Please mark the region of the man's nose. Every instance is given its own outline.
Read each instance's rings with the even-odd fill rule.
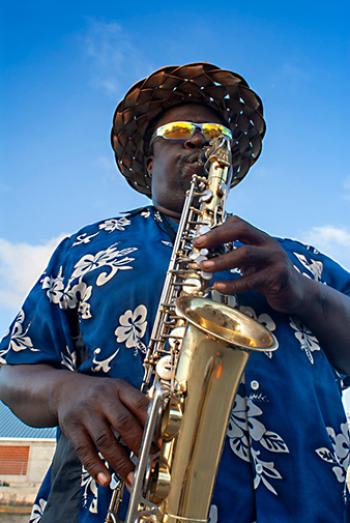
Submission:
[[[198,128],[196,130],[192,136],[192,137],[185,141],[184,144],[185,147],[191,149],[202,147],[208,144],[208,142],[204,137]]]

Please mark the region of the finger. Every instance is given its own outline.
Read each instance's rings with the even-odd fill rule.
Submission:
[[[256,291],[261,291],[264,287],[269,278],[269,269],[264,269],[264,270],[243,276],[236,280],[222,281],[214,283],[214,288],[219,291],[226,294],[234,294],[253,290]]]
[[[70,434],[68,438],[72,441],[73,448],[78,458],[90,476],[102,486],[107,487],[111,480],[111,475],[107,468],[99,456],[95,447],[89,435],[84,430],[77,430],[74,434]]]
[[[143,428],[135,416],[120,403],[118,406],[106,403],[104,411],[106,417],[112,428],[119,434],[126,446],[136,454],[139,454],[143,433]]]
[[[209,260],[203,261],[200,265],[202,270],[210,272],[217,272],[238,267],[242,267],[246,268],[251,267],[257,267],[269,263],[272,257],[273,253],[270,247],[258,247],[249,245],[245,245],[225,254],[214,257]]]
[[[120,400],[134,415],[140,421],[142,426],[144,426],[147,418],[147,413],[150,400],[139,390],[132,386],[124,380],[116,380],[117,386],[118,396]]]
[[[227,220],[224,224],[213,229],[207,233],[194,240],[194,245],[199,248],[211,248],[236,240],[242,241],[244,243],[259,245],[266,243],[271,237],[265,233],[237,216],[233,216]]]
[[[97,450],[109,464],[112,468],[121,478],[126,479],[129,473],[134,470],[134,466],[132,462],[129,458],[129,452],[120,444],[119,444],[108,422],[101,419],[99,420],[94,420],[94,423],[87,427],[93,445]]]

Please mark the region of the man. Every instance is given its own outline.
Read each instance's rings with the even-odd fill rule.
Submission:
[[[3,363],[0,373],[0,398],[25,422],[35,426],[59,426],[57,452],[39,493],[30,521],[39,523],[104,521],[111,494],[109,486],[112,469],[131,486],[133,466],[128,449],[139,452],[148,401],[138,389],[143,377],[143,359],[151,331],[185,195],[193,174],[201,170],[201,151],[209,142],[202,123],[219,124],[225,133],[232,132],[233,172],[236,181],[243,177],[259,155],[264,129],[261,101],[240,76],[205,63],[163,68],[133,86],[116,109],[111,138],[119,168],[132,186],[151,197],[154,205],[94,224],[65,239],[56,250],[47,269],[30,294],[0,347]],[[202,268],[215,274],[216,293],[238,296],[238,308],[267,326],[278,340],[279,348],[274,354],[252,354],[232,410],[210,512],[211,523],[282,523],[297,522],[320,523],[344,521],[346,510],[345,474],[349,458],[349,442],[345,415],[341,403],[341,383],[350,372],[349,332],[350,312],[350,275],[334,262],[312,248],[290,240],[275,239],[236,216],[195,241],[197,247],[210,248],[234,241],[236,249],[202,263]],[[168,127],[179,121],[192,122],[184,139],[172,138]],[[119,432],[124,444],[117,441],[114,433]],[[122,503],[121,516],[125,516],[126,502]]]

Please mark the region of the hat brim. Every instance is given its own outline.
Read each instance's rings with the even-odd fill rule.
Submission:
[[[262,141],[266,128],[263,116],[263,105],[258,95],[250,89],[246,81],[236,73],[222,69],[212,64],[200,62],[177,66],[169,66],[163,67],[132,86],[115,110],[111,135],[111,140],[118,168],[131,186],[139,192],[151,197],[151,180],[145,168],[145,134],[150,123],[168,109],[182,103],[194,102],[210,107],[220,114],[233,133],[232,152],[232,162],[234,173],[232,186],[238,184],[259,156],[262,148]]]

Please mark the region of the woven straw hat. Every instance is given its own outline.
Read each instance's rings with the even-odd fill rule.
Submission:
[[[263,105],[256,93],[249,88],[247,82],[237,73],[221,69],[215,65],[200,62],[179,66],[169,66],[163,67],[132,86],[115,110],[111,135],[111,140],[118,168],[133,188],[147,196],[151,196],[151,180],[145,168],[145,134],[150,123],[168,109],[182,103],[196,102],[208,106],[221,115],[233,134],[232,161],[234,172],[234,180],[232,185],[236,185],[244,176],[261,153],[262,141],[265,131],[265,123],[263,117]]]

